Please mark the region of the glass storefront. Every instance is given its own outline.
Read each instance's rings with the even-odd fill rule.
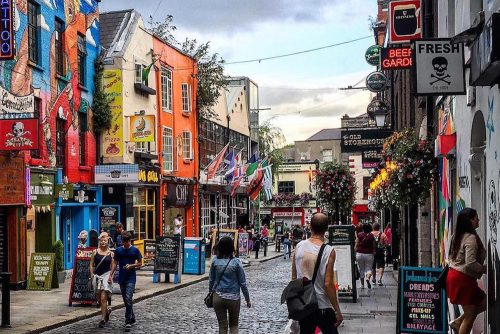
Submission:
[[[156,235],[156,190],[151,188],[133,188],[133,202],[134,224],[134,237],[139,240],[148,239],[155,239]]]

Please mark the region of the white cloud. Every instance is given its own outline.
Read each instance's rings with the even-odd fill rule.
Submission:
[[[41,28],[47,31],[50,31],[50,29],[47,23],[46,22],[45,18],[43,14],[40,15],[41,20],[40,18],[40,24]]]
[[[41,0],[41,2],[51,9],[53,9],[52,1],[50,0]]]
[[[90,27],[86,32],[86,41],[91,45],[95,47],[97,46],[96,42],[93,37],[91,31]]]

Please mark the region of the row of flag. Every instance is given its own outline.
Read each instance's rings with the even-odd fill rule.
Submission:
[[[258,152],[251,156],[245,164],[242,160],[242,150],[238,153],[227,144],[208,165],[204,171],[207,176],[207,181],[215,178],[216,175],[223,175],[229,186],[231,186],[231,196],[235,197],[236,191],[246,176],[248,180],[248,186],[247,193],[251,200],[255,200],[263,188],[266,200],[272,199],[272,187],[273,189],[271,165],[269,159],[259,159]]]

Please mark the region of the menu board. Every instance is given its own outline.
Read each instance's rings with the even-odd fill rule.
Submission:
[[[27,289],[32,290],[49,291],[52,286],[53,277],[55,265],[55,253],[32,253],[31,257],[29,275],[28,281],[28,285]]]
[[[238,233],[238,255],[240,258],[247,257],[249,256],[248,243],[249,238],[249,234],[247,233]]]
[[[238,230],[226,229],[220,229],[219,236],[218,234],[219,240],[223,238],[224,237],[230,237],[234,242],[234,249],[238,251]],[[213,247],[216,247],[217,243],[217,232],[216,228],[213,232],[212,239],[212,243]]]
[[[420,267],[400,267],[399,272],[398,307],[398,333],[447,333],[446,310],[446,298],[445,291],[436,286],[436,282],[441,272],[440,268]]]
[[[120,206],[116,205],[108,205],[104,206],[99,207],[99,215],[100,227],[109,233],[111,231],[111,227],[114,226],[118,223],[120,218],[119,213]]]
[[[275,234],[276,236],[280,236],[284,234],[284,222],[282,221],[276,221],[275,224]]]
[[[154,272],[159,273],[178,274],[179,270],[180,262],[180,254],[181,238],[178,236],[162,236],[156,238],[156,255],[154,261]]]
[[[336,283],[338,286],[338,292],[339,296],[347,296],[352,297],[354,303],[357,298],[356,281],[354,273],[355,269],[354,236],[354,226],[350,225],[332,225],[328,227],[328,243],[333,246],[336,252],[336,259],[334,267],[336,275]]]
[[[156,250],[156,241],[147,239],[144,242],[143,263],[143,270],[152,270],[154,269],[154,265]]]
[[[76,302],[84,304],[92,304],[95,300],[95,293],[93,289],[89,284],[90,270],[90,262],[92,251],[96,248],[90,247],[86,248],[77,248],[75,256],[69,298],[69,305],[71,306],[73,302]]]

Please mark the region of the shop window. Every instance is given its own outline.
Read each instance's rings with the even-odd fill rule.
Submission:
[[[293,181],[279,181],[278,184],[278,193],[295,193],[295,182]]]
[[[166,112],[172,112],[172,71],[170,70],[166,67],[162,65],[161,68],[161,88],[162,106],[162,110]]]
[[[28,22],[28,58],[32,63],[38,64],[39,60],[40,34],[40,28],[38,20],[40,9],[39,5],[32,1],[28,1],[27,16]]]
[[[146,239],[155,239],[156,235],[156,211],[155,207],[156,203],[156,193],[155,189],[141,188],[134,188],[133,192],[134,216],[134,238],[141,240]]]
[[[182,111],[185,112],[191,112],[191,97],[190,99],[191,93],[191,89],[188,83],[182,83],[181,87],[182,99]]]

